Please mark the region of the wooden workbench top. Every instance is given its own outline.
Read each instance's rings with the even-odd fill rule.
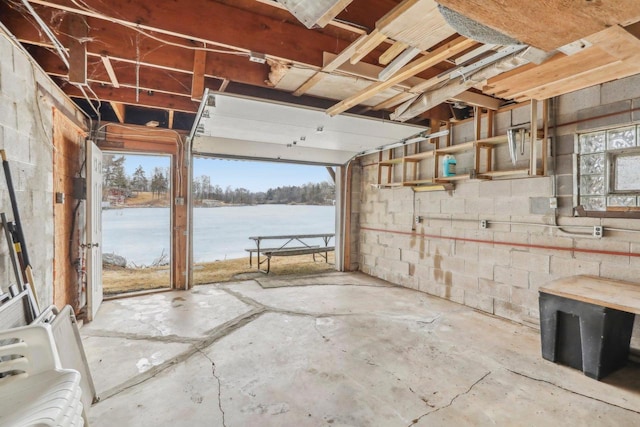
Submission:
[[[580,275],[565,278],[553,281],[539,288],[540,292],[559,296],[619,310],[637,314],[640,314],[640,284],[592,276]]]

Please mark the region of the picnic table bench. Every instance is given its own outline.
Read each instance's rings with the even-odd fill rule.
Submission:
[[[585,375],[598,380],[625,365],[627,361],[635,314],[640,314],[640,284],[592,276],[578,275],[553,281],[539,288],[540,319],[542,352],[543,358],[582,370]]]
[[[295,256],[299,255],[312,254],[315,262],[315,255],[318,254],[328,262],[328,253],[335,250],[335,246],[329,246],[329,241],[336,235],[333,233],[323,233],[319,234],[286,235],[264,236],[253,236],[248,238],[255,242],[256,247],[245,249],[250,255],[249,259],[251,267],[253,264],[253,253],[256,253],[257,263],[257,267],[260,271],[260,267],[265,261],[267,264],[267,268],[264,272],[269,273],[270,269],[270,261],[273,256]],[[267,240],[275,240],[285,242],[276,247],[261,248],[261,243]],[[308,241],[314,239],[322,239],[325,245],[314,245]],[[261,260],[263,254],[265,258]]]

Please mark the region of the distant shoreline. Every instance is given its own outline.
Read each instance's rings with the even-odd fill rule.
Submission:
[[[236,207],[256,206],[271,205],[303,206],[334,206],[333,204],[325,203],[321,204],[307,203],[267,203],[245,204],[232,204],[222,203],[218,205],[211,205],[209,206],[201,204],[195,204],[194,208],[213,208]],[[113,206],[103,206],[103,210],[110,209],[129,209],[158,208],[169,208],[171,204],[165,203],[167,204],[136,204],[130,205],[126,204]]]

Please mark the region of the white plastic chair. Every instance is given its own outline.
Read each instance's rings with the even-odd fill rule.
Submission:
[[[81,401],[80,375],[76,370],[62,369],[49,324],[41,324],[16,328],[0,332],[0,426],[14,427],[31,426],[52,426],[61,427],[85,425],[84,413]]]

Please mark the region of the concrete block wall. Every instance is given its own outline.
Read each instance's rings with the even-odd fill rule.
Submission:
[[[29,254],[33,270],[35,284],[41,307],[53,304],[54,232],[53,193],[53,105],[71,115],[76,122],[82,122],[82,118],[74,105],[44,73],[30,62],[29,57],[22,49],[16,46],[9,36],[0,30],[0,116],[0,148],[5,150],[9,161]],[[6,291],[9,284],[15,281],[8,255],[7,244],[3,234],[0,238],[0,287]],[[13,220],[4,174],[0,180],[0,210],[7,213],[8,219]]]
[[[573,217],[573,152],[575,131],[632,122],[633,105],[640,105],[640,75],[559,97],[555,105],[557,132],[550,153],[555,154],[555,164],[550,157],[551,172],[545,177],[459,182],[453,191],[415,193],[409,188],[376,188],[377,170],[377,154],[363,159],[360,207],[360,270],[391,282],[467,305],[492,314],[537,327],[539,318],[538,288],[553,279],[582,274],[587,274],[640,283],[640,233],[609,231],[602,240],[590,237],[593,225],[640,230],[640,220]],[[498,134],[505,134],[508,127],[528,122],[531,113],[527,105],[497,113],[494,123]],[[472,122],[454,126],[453,141],[459,143],[474,139]],[[542,226],[555,224],[555,212],[548,204],[557,189],[560,203],[557,221],[562,228]],[[496,164],[510,164],[506,146],[496,151]],[[481,228],[480,220],[489,220],[488,229]],[[422,217],[422,222],[416,225],[412,219],[417,215]]]

